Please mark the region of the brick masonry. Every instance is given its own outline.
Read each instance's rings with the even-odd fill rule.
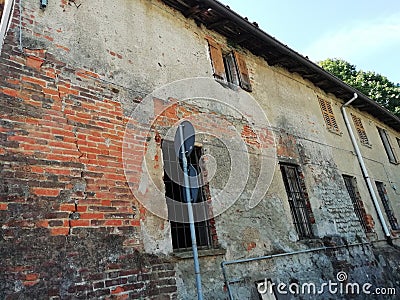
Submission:
[[[121,87],[99,80],[100,76],[88,69],[76,68],[61,61],[44,48],[30,47],[19,48],[17,32],[19,13],[16,8],[0,59],[0,161],[0,212],[1,232],[0,299],[30,298],[75,299],[100,298],[125,299],[129,298],[174,299],[176,294],[174,263],[138,252],[142,247],[139,235],[141,216],[144,210],[131,194],[123,172],[122,159],[122,138],[127,120],[120,102],[116,101]],[[52,43],[54,30],[48,33],[31,32],[27,34],[38,41],[44,39]],[[36,21],[26,8],[23,27]],[[60,45],[55,46],[69,52],[67,48]]]
[[[44,20],[51,16],[41,13],[36,4],[24,1],[22,47],[19,40],[19,13],[17,0],[16,7],[0,59],[0,266],[0,299],[11,299],[137,299],[190,299],[195,295],[192,260],[178,261],[167,255],[146,254],[143,227],[154,221],[156,233],[168,229],[165,223],[157,223],[131,193],[123,169],[123,139],[129,113],[148,91],[151,84],[136,84],[129,89],[109,80],[113,71],[118,79],[118,65],[135,65],[134,59],[108,45],[98,53],[106,56],[96,68],[89,68],[72,61],[80,55],[80,45],[63,45],[60,36],[71,33],[60,27],[50,28]],[[242,292],[240,282],[235,286],[239,299],[245,299],[255,281],[268,276],[275,279],[319,282],[334,279],[338,271],[345,270],[355,281],[364,282],[366,274],[373,274],[370,282],[376,285],[399,286],[399,256],[394,248],[365,246],[345,247],[348,243],[365,242],[366,238],[357,220],[341,179],[341,175],[331,153],[321,146],[324,137],[313,116],[304,116],[307,130],[312,127],[318,143],[312,142],[313,135],[307,138],[303,127],[296,124],[289,108],[285,108],[281,121],[274,130],[277,138],[277,154],[280,160],[301,165],[302,186],[312,218],[311,223],[320,240],[298,242],[284,207],[286,202],[284,188],[274,176],[274,185],[257,209],[249,210],[239,200],[224,217],[212,219],[212,239],[215,247],[220,246],[227,248],[226,256],[201,257],[204,289],[207,299],[226,298],[220,267],[221,260],[257,256],[323,246],[340,246],[340,250],[268,261],[263,265],[238,266],[232,272],[245,279]],[[201,112],[196,105],[173,105],[164,110],[166,101],[154,98],[154,113],[159,115],[150,137],[156,148],[152,161],[157,177],[161,179],[160,135],[177,120]],[[255,160],[260,147],[260,138],[264,145],[272,146],[274,142],[268,129],[258,140],[251,127],[242,118],[229,117]],[[198,126],[229,136],[233,133],[224,124],[210,119]],[[130,183],[139,184],[143,157],[133,154],[131,160],[136,172]],[[65,13],[77,9],[81,2],[61,0],[51,2]],[[208,71],[211,67],[205,56],[201,64],[194,60],[206,51],[202,43],[193,56],[181,51],[192,61]],[[174,68],[164,72],[154,71],[152,80],[158,76],[173,76],[182,69],[179,61],[166,62]],[[278,108],[286,103],[261,93],[258,98],[270,100]],[[282,70],[271,75],[284,83],[293,75],[278,75]],[[147,147],[147,136],[139,134],[137,138],[143,148]],[[248,199],[253,182],[249,182],[243,198]],[[256,69],[254,61],[248,65],[251,72]],[[253,181],[258,171],[256,167],[252,166]],[[253,95],[262,89],[258,82]],[[230,163],[226,164],[219,173],[227,171]],[[224,178],[210,189],[225,183]],[[217,160],[225,162],[223,152]],[[158,18],[168,18],[157,11]],[[210,108],[209,112],[225,118]],[[71,12],[68,21],[75,21]],[[162,237],[170,243],[170,236]],[[369,219],[372,228],[375,220]],[[164,67],[160,62],[155,68]]]

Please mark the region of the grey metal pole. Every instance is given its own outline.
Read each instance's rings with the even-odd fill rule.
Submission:
[[[180,124],[179,127],[179,132],[182,145],[181,147],[184,176],[184,181],[186,197],[190,228],[192,245],[192,249],[194,258],[194,265],[196,281],[197,292],[198,300],[203,300],[200,269],[198,255],[196,236],[195,231],[193,211],[192,207],[190,189],[190,184],[188,176],[188,165],[186,156],[186,152],[183,133],[183,129],[184,125]]]

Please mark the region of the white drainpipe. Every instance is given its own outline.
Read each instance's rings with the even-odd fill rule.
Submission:
[[[346,109],[345,108],[358,98],[358,94],[354,93],[354,97],[344,104],[342,105],[341,109],[346,126],[353,145],[355,151],[365,180],[375,208],[377,212],[379,219],[384,231],[387,240],[391,244],[391,235],[379,205],[379,203],[366,167],[358,145],[353,131],[346,113]]]

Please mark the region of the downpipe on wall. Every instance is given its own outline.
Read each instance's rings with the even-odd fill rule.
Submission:
[[[374,190],[366,167],[361,153],[358,145],[353,131],[350,124],[346,111],[346,107],[350,105],[354,101],[359,97],[355,92],[353,98],[341,106],[342,113],[346,126],[348,132],[352,143],[362,171],[365,180],[371,197],[378,216],[386,237],[388,243],[393,246],[393,243],[390,232],[387,225],[381,210],[376,194]]]
[[[346,107],[358,98],[357,92],[356,94],[355,92],[353,98],[349,100],[349,101],[342,105],[341,109],[349,135],[350,137],[359,162],[365,180],[375,208],[377,212],[379,219],[384,231],[387,243],[397,249],[399,249],[399,247],[393,244],[392,238],[381,210],[366,167],[355,137],[353,132],[348,118],[346,112]],[[226,265],[237,264],[274,258],[277,257],[288,256],[306,253],[334,249],[338,249],[344,247],[364,245],[368,245],[371,243],[359,243],[348,245],[332,247],[323,247],[292,252],[286,253],[276,254],[258,257],[242,259],[227,261],[222,261],[221,264],[222,272],[225,284],[228,294],[230,300],[234,299],[230,286],[233,282],[229,280],[227,274],[226,269]]]

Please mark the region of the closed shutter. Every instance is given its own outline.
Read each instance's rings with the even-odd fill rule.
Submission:
[[[250,82],[250,79],[247,67],[245,61],[241,55],[238,52],[234,51],[234,54],[238,70],[240,81],[240,86],[245,90],[250,92],[252,89]]]
[[[332,106],[330,102],[321,98],[318,98],[323,116],[327,127],[328,129],[339,133],[340,131],[334,115]]]
[[[360,118],[353,114],[351,114],[356,130],[360,139],[360,142],[365,145],[370,145],[369,142],[369,141],[364,128],[362,122]]]
[[[214,71],[214,76],[216,76],[221,79],[226,80],[226,77],[224,63],[223,59],[222,52],[220,45],[208,37],[207,39],[209,46],[210,56],[211,58]]]

